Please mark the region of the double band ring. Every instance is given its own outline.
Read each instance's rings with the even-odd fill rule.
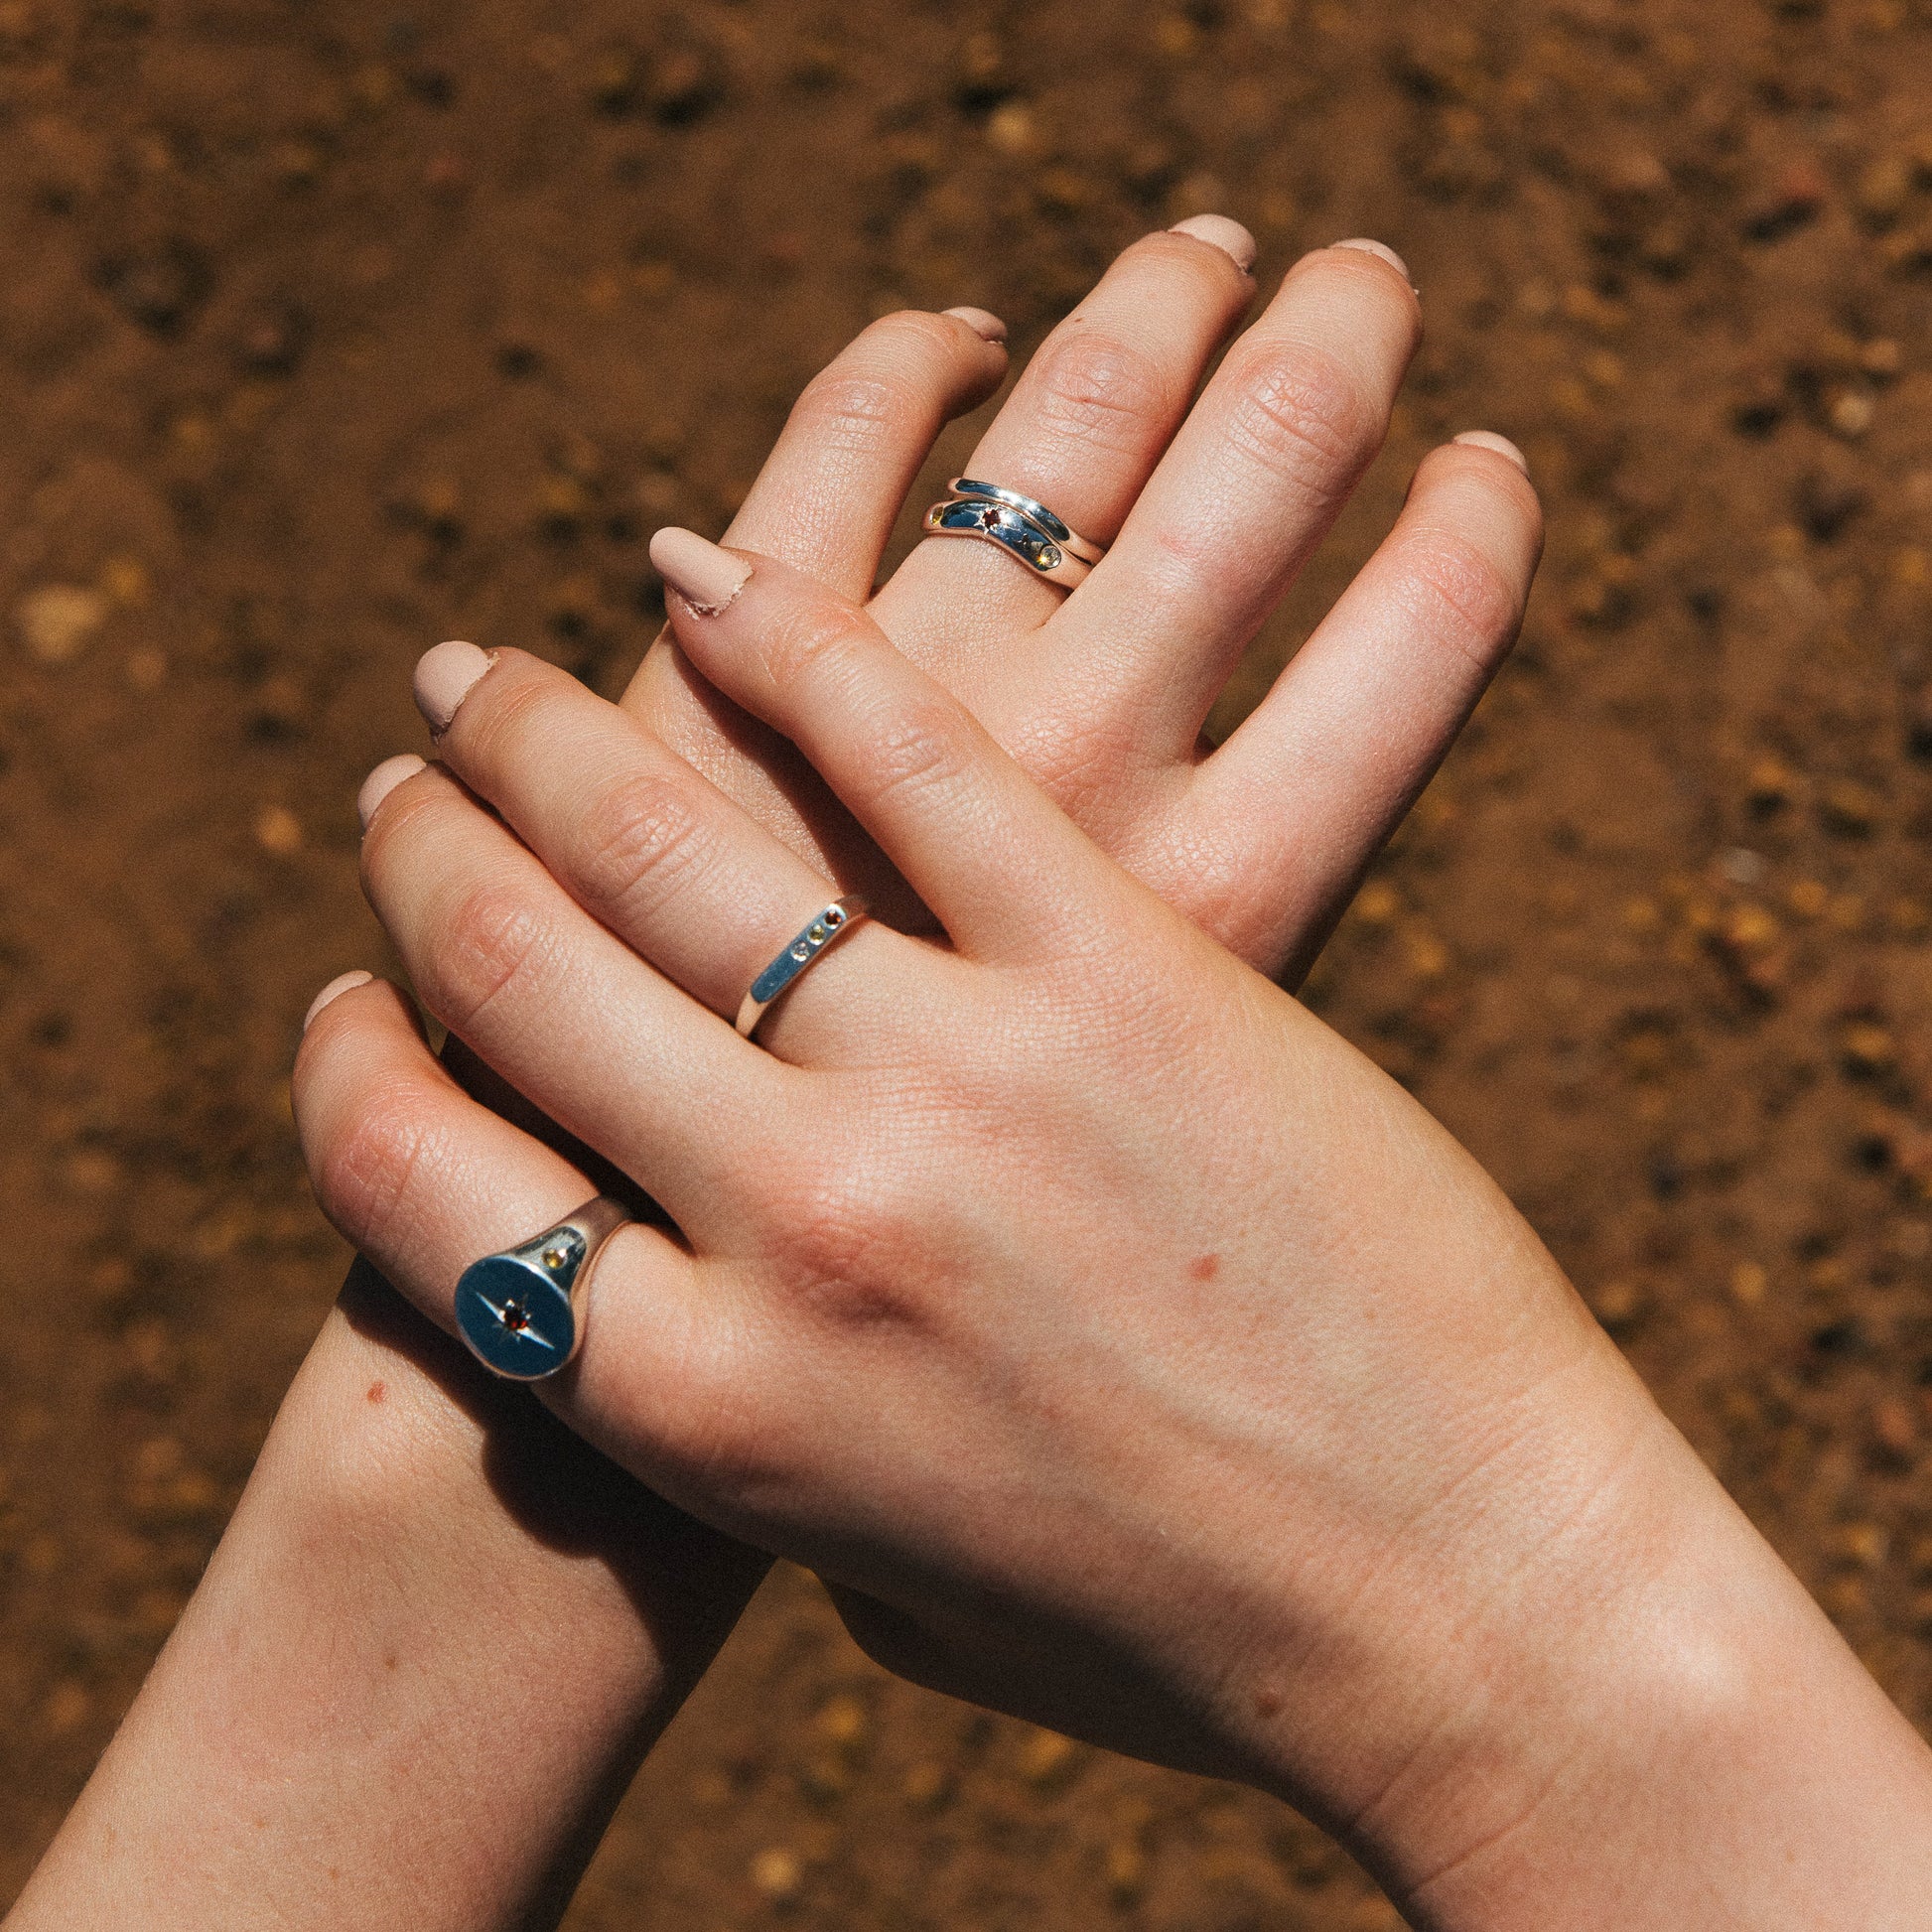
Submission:
[[[1105,554],[1102,547],[1080,536],[1038,500],[1001,484],[960,477],[949,481],[948,489],[951,497],[995,502],[1017,511],[1074,557],[1089,564],[1097,564]]]
[[[1073,532],[1064,521],[1034,498],[1005,486],[960,477],[950,483],[950,496],[927,511],[922,525],[928,535],[970,537],[995,543],[1036,575],[1069,591],[1082,582],[1105,553],[1101,547]]]
[[[832,901],[796,935],[753,981],[736,1016],[736,1030],[742,1036],[751,1037],[767,1008],[815,963],[835,940],[863,920],[867,912],[866,900],[853,895]]]
[[[601,1195],[549,1229],[522,1244],[480,1259],[464,1271],[457,1288],[455,1311],[460,1334],[473,1353],[498,1377],[532,1383],[556,1373],[575,1357],[583,1338],[588,1288],[592,1271],[609,1236],[632,1217],[619,1201]]]

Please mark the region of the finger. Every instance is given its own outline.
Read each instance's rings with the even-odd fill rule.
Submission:
[[[291,1094],[305,1158],[320,1205],[334,1225],[409,1300],[447,1330],[454,1330],[455,1285],[478,1258],[519,1244],[581,1207],[598,1189],[580,1170],[468,1095],[431,1054],[396,989],[365,983],[332,1001],[311,1021],[297,1058]],[[675,1391],[681,1403],[698,1406],[720,1378],[722,1283],[661,1230],[632,1222],[611,1235],[591,1276],[584,1355],[541,1388],[566,1419],[610,1441],[612,1396],[584,1404],[580,1386],[585,1364],[603,1355],[599,1386],[625,1388],[625,1413],[634,1428],[646,1425],[653,1391]]]
[[[1386,436],[1393,401],[1419,339],[1419,309],[1405,271],[1366,247],[1348,244],[1317,251],[1294,267],[1263,317],[1234,345],[1143,493],[1112,551],[1048,631],[1053,662],[1078,678],[1104,652],[1113,704],[1136,722],[1136,739],[1158,757],[1184,757],[1237,658],[1330,527]]]
[[[870,326],[802,391],[775,446],[727,531],[728,540],[782,559],[857,601],[870,595],[888,539],[913,482],[945,424],[991,395],[1007,371],[1003,324],[978,310],[931,314],[907,310]],[[857,852],[823,844],[808,827],[824,825],[815,785],[780,742],[716,700],[662,638],[647,654],[621,700],[678,754],[790,839],[803,855],[845,880],[864,872]]]
[[[1137,242],[1120,256],[1085,301],[1044,341],[970,460],[967,474],[1016,488],[1047,504],[1081,534],[1103,545],[1112,540],[1185,413],[1208,362],[1252,297],[1255,243],[1245,228],[1223,216],[1203,216]],[[929,598],[936,584],[974,587],[975,598],[1010,620],[1040,621],[1054,611],[1063,596],[985,544],[949,541],[921,545],[889,587],[888,618],[900,599]]]
[[[726,551],[686,531],[663,530],[652,540],[652,558],[674,593],[668,603],[678,640],[701,672],[741,705],[789,738],[937,916],[960,951],[981,957],[1029,953],[1075,910],[1083,878],[1098,879],[1096,852],[955,699],[894,647],[870,616],[780,563]]]
[[[1436,769],[1516,636],[1542,545],[1541,509],[1519,455],[1501,438],[1482,436],[1440,449],[1423,463],[1394,530],[1247,721],[1195,773],[1173,833],[1180,850],[1214,849],[1213,874],[1244,883],[1211,924],[1217,937],[1250,959],[1305,970],[1360,876]]]
[[[715,1225],[730,1208],[718,1185],[734,1162],[778,1129],[783,1110],[782,1064],[746,1041],[645,963],[567,897],[537,859],[447,774],[430,766],[402,775],[391,760],[385,788],[372,798],[364,787],[363,885],[430,1012],[558,1125],[613,1161],[661,1202],[687,1232]],[[720,1119],[732,1121],[734,1146],[722,1143]]]
[[[882,555],[907,493],[945,423],[982,403],[1002,381],[1007,367],[1003,326],[980,310],[932,314],[907,310],[882,319],[866,330],[801,392],[772,451],[730,527],[727,541],[783,559],[855,601],[870,594]]]
[[[415,673],[416,694],[447,767],[493,806],[577,903],[718,1015],[734,1016],[746,988],[786,942],[835,896],[834,886],[629,716],[557,668],[513,649],[487,656],[472,644],[450,641],[425,654]]]

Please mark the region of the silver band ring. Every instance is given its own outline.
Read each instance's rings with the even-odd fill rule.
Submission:
[[[1035,524],[1059,546],[1075,558],[1096,565],[1105,554],[1103,547],[1077,534],[1066,523],[1037,500],[1008,486],[963,477],[951,479],[947,486],[952,497],[993,501],[1013,509]]]
[[[750,1039],[766,1009],[815,963],[835,940],[863,920],[867,914],[866,900],[853,895],[828,903],[772,960],[753,982],[740,1007],[735,1023],[738,1034]]]
[[[460,1334],[473,1353],[497,1377],[531,1383],[556,1373],[574,1358],[583,1340],[588,1287],[592,1272],[609,1236],[633,1216],[617,1200],[601,1195],[529,1241],[471,1263],[458,1282],[455,1313]]]
[[[932,506],[923,519],[926,535],[976,538],[998,544],[1034,574],[1070,591],[1088,577],[1093,566],[1071,554],[1017,510],[990,500],[952,498]]]

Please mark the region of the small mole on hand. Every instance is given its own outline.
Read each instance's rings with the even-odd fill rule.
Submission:
[[[1209,1282],[1217,1276],[1220,1266],[1220,1256],[1210,1253],[1197,1258],[1190,1264],[1189,1275],[1197,1282]]]
[[[380,1404],[386,1399],[386,1384],[379,1379],[371,1383],[366,1393],[366,1401],[371,1404]]]

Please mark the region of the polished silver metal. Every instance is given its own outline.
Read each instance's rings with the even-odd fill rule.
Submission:
[[[583,1341],[588,1288],[593,1269],[609,1236],[632,1217],[621,1202],[601,1195],[533,1239],[471,1264],[459,1280],[456,1297],[456,1321],[467,1346],[498,1377],[531,1383],[556,1373],[574,1358]]]
[[[1021,511],[991,499],[955,497],[933,505],[926,513],[922,526],[928,535],[975,538],[996,543],[1035,574],[1071,591],[1089,575],[1093,566],[1073,553]]]
[[[766,1009],[824,954],[825,949],[867,916],[866,900],[853,895],[832,901],[797,934],[754,980],[740,1007],[735,1023],[738,1034],[751,1038]]]
[[[1060,547],[1076,558],[1096,565],[1105,554],[1104,548],[1073,531],[1065,522],[1036,499],[1004,485],[960,476],[949,481],[948,489],[953,497],[994,501],[1014,509],[1040,529]]]

